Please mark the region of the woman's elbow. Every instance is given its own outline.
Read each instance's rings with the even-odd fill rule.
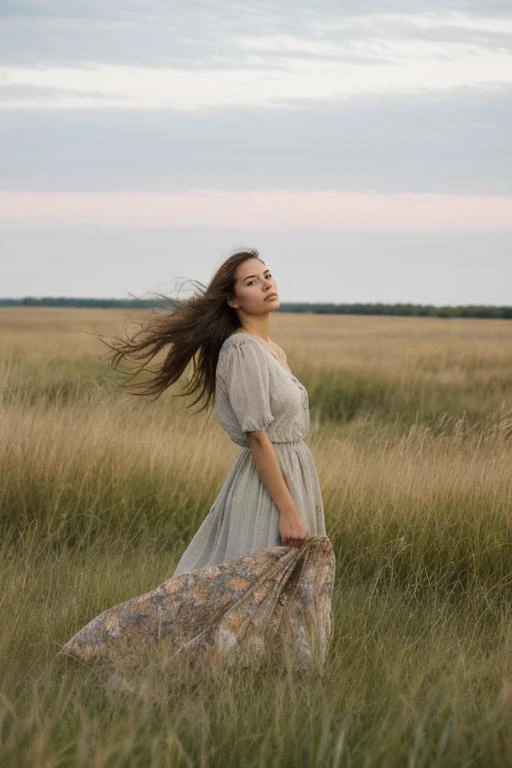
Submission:
[[[269,441],[268,433],[264,431],[255,431],[253,432],[249,432],[247,436],[248,438],[249,447],[260,446],[264,444]]]

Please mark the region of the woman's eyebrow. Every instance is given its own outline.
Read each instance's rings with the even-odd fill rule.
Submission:
[[[255,275],[249,275],[243,278],[243,281],[250,278],[257,277],[257,275],[253,274]],[[265,270],[263,274],[264,274],[271,271],[269,267],[268,269]]]

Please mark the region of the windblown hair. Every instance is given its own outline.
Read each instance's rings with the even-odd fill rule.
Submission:
[[[169,306],[169,310],[157,312],[131,336],[127,334],[127,338],[114,337],[111,342],[101,339],[110,349],[108,354],[112,367],[129,376],[129,382],[123,382],[122,386],[133,394],[160,396],[165,389],[177,382],[191,362],[192,372],[182,392],[177,396],[189,396],[198,394],[189,407],[203,400],[202,411],[210,405],[215,393],[215,375],[220,349],[224,341],[240,324],[236,310],[228,305],[227,299],[233,297],[237,267],[251,257],[262,261],[256,248],[235,253],[225,260],[216,272],[207,287],[197,281],[191,281],[198,291],[190,298],[185,300],[161,296]],[[170,346],[162,362],[151,368],[150,363],[166,346]],[[123,361],[137,363],[135,370],[122,370]],[[142,380],[134,381],[135,377],[143,372],[150,375]]]

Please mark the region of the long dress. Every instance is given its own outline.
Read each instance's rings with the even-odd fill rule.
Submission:
[[[175,684],[181,674],[206,675],[215,669],[237,663],[256,665],[278,658],[291,663],[294,669],[305,669],[324,664],[331,636],[332,616],[331,602],[335,572],[335,558],[331,542],[325,534],[324,512],[317,473],[310,450],[303,439],[309,427],[308,395],[302,383],[252,334],[237,332],[225,340],[220,352],[216,375],[216,405],[221,422],[229,437],[242,447],[205,519],[181,557],[172,576],[151,591],[113,606],[91,620],[61,647],[61,653],[102,670],[132,690],[154,670],[156,680]],[[280,545],[278,511],[261,480],[248,445],[247,432],[266,430],[275,448],[283,474],[299,512],[311,534],[301,548]]]
[[[243,332],[235,332],[224,341],[220,351],[216,372],[216,388],[215,405],[220,422],[228,435],[241,449],[207,515],[178,562],[173,576],[195,571],[205,566],[238,558],[264,548],[280,545],[278,510],[262,481],[248,445],[247,431],[266,431],[276,451],[280,466],[294,502],[311,535],[322,536],[326,533],[323,504],[318,476],[311,452],[304,439],[309,427],[309,403],[306,387],[278,359],[258,336]]]

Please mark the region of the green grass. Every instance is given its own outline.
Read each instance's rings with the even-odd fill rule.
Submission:
[[[512,527],[511,361],[486,348],[494,343],[488,321],[482,321],[483,351],[448,356],[441,340],[436,353],[419,339],[414,365],[403,368],[373,364],[383,341],[376,324],[373,359],[365,370],[335,339],[331,356],[325,336],[311,326],[311,342],[327,344],[323,366],[294,368],[310,393],[312,426],[308,439],[316,459],[325,502],[327,527],[338,560],[333,600],[333,634],[324,674],[291,674],[285,669],[231,670],[203,682],[143,679],[137,696],[110,687],[93,672],[57,654],[59,647],[101,610],[154,587],[169,575],[213,500],[237,451],[217,424],[214,414],[191,417],[181,400],[165,396],[155,404],[122,395],[114,376],[91,356],[59,342],[58,352],[39,353],[49,339],[27,335],[24,353],[6,355],[0,391],[0,623],[0,766],[8,768],[125,768],[154,766],[277,767],[418,768],[423,766],[497,768],[512,764]],[[393,345],[410,325],[393,326]]]
[[[469,425],[480,426],[489,419],[489,414],[501,412],[509,396],[510,382],[509,373],[505,371],[500,379],[471,381],[471,376],[460,382],[447,382],[424,378],[420,375],[415,379],[409,376],[403,379],[399,372],[345,371],[334,372],[320,377],[316,371],[305,371],[302,378],[308,390],[312,410],[322,422],[346,423],[366,413],[385,422],[397,421],[403,428],[418,423],[435,426],[443,416],[449,419],[459,419],[463,413]]]
[[[2,636],[2,690],[2,766],[138,766],[197,765],[300,766],[309,765],[402,766],[506,765],[511,756],[509,719],[512,714],[510,681],[512,666],[509,606],[497,606],[492,594],[480,595],[476,584],[455,602],[431,592],[420,597],[413,589],[396,588],[384,580],[355,583],[353,576],[340,570],[334,595],[334,634],[324,675],[291,676],[284,671],[226,672],[222,677],[176,690],[171,679],[160,686],[158,697],[149,687],[134,697],[108,689],[94,675],[55,655],[56,648],[80,625],[105,606],[141,592],[158,582],[164,559],[159,549],[101,547],[98,543],[86,555],[68,551],[51,559],[29,549],[24,559],[2,558],[3,575],[12,585],[10,621]]]

